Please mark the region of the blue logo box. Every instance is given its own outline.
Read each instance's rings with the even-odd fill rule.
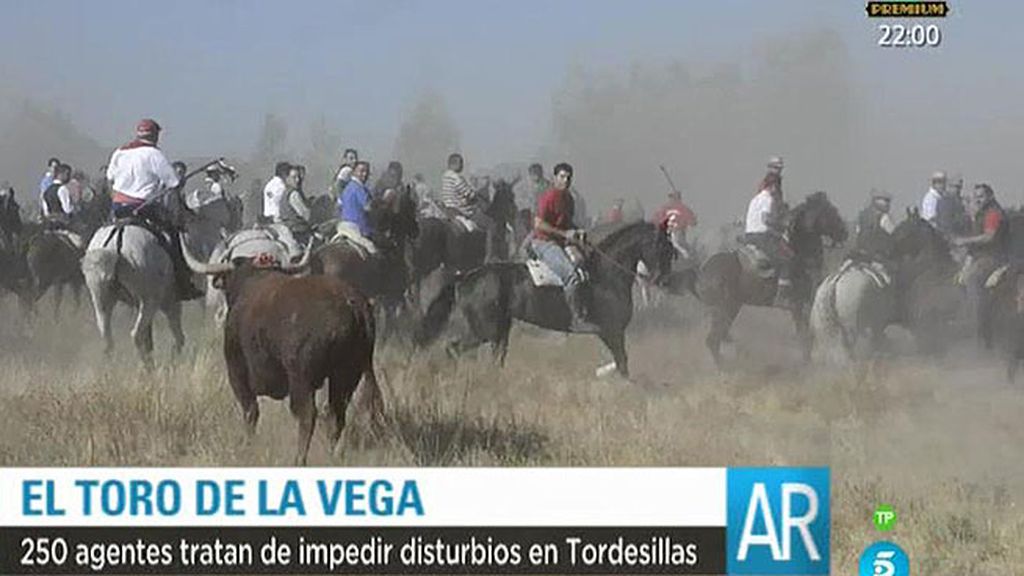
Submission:
[[[726,542],[728,574],[745,575],[761,574],[822,575],[830,573],[830,473],[828,468],[729,468],[727,472],[727,511]]]

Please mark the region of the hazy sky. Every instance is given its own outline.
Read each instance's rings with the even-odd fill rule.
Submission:
[[[89,1],[6,1],[2,19],[5,33],[0,36],[0,73],[21,92],[65,110],[82,130],[107,146],[126,138],[138,117],[155,116],[165,127],[164,147],[182,155],[247,154],[255,141],[262,114],[273,110],[293,122],[292,147],[305,148],[303,136],[312,118],[322,113],[349,143],[380,157],[390,155],[400,120],[426,86],[442,94],[462,133],[463,150],[479,164],[528,160],[551,136],[551,101],[571,66],[623,74],[633,63],[656,66],[678,60],[698,66],[749,62],[766,39],[778,40],[819,29],[835,30],[846,44],[861,105],[880,128],[871,138],[900,138],[896,151],[912,142],[925,142],[941,157],[934,139],[957,138],[984,147],[987,135],[971,129],[1002,130],[1010,141],[1020,133],[1024,87],[1018,59],[1024,51],[1024,39],[1015,26],[1024,19],[1024,4],[1015,1],[951,2],[953,16],[936,22],[945,34],[940,49],[902,49],[877,47],[879,21],[866,19],[863,2],[807,0],[741,1],[490,1],[486,0],[380,1]]]

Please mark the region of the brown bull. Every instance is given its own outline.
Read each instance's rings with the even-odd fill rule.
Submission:
[[[315,392],[328,380],[329,408],[335,420],[331,443],[337,444],[345,424],[345,411],[361,379],[365,376],[365,387],[356,403],[358,409],[370,409],[375,417],[381,413],[381,401],[373,368],[374,324],[371,307],[363,296],[338,279],[324,276],[292,276],[294,272],[306,267],[309,259],[309,249],[300,264],[283,266],[246,259],[220,264],[197,263],[186,251],[186,259],[194,271],[214,276],[225,292],[229,310],[225,323],[224,350],[230,384],[242,408],[250,437],[254,432],[259,415],[258,396],[267,396],[279,400],[288,397],[291,411],[299,423],[296,465],[305,465],[316,418]]]

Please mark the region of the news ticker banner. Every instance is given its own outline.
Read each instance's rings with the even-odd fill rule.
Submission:
[[[830,478],[826,468],[9,468],[0,470],[0,574],[785,574],[828,574],[830,550]]]

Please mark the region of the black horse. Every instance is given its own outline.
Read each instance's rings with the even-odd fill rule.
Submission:
[[[23,240],[26,227],[20,216],[20,208],[15,198],[13,189],[8,189],[8,193],[0,197],[0,287],[19,296],[23,305],[28,305],[27,292],[29,274],[24,256],[24,244]]]
[[[552,330],[567,332],[572,316],[560,286],[535,286],[526,263],[490,263],[465,274],[456,274],[454,281],[447,283],[431,303],[414,336],[416,344],[423,346],[437,338],[454,310],[456,319],[455,336],[448,344],[449,353],[456,355],[489,342],[496,357],[503,364],[513,319]],[[586,267],[591,279],[585,289],[590,295],[590,321],[601,328],[599,336],[611,352],[619,373],[628,377],[628,360],[625,345],[625,330],[632,317],[632,287],[638,261],[643,260],[657,280],[669,271],[675,253],[665,230],[646,222],[636,222],[615,229],[594,244]]]
[[[443,264],[450,270],[469,271],[483,264],[487,258],[485,233],[481,230],[468,233],[457,223],[447,219],[428,217],[420,220],[420,235],[413,246],[412,261],[414,278],[421,279]],[[476,198],[484,213],[494,221],[495,235],[490,259],[499,261],[508,259],[511,243],[506,226],[514,224],[516,213],[515,197],[511,183],[499,178],[494,184],[495,193],[491,199],[482,194]]]
[[[965,290],[956,282],[960,267],[952,257],[949,244],[942,234],[926,221],[921,218],[916,210],[908,210],[907,217],[894,230],[892,236],[892,259],[895,266],[896,314],[893,323],[901,325],[911,332],[920,351],[928,353],[943,353],[948,338],[962,331],[967,301]]]
[[[848,234],[846,225],[838,211],[823,192],[816,192],[808,196],[805,201],[790,211],[787,226],[787,234],[793,253],[793,304],[790,308],[805,359],[809,359],[811,351],[811,337],[809,327],[809,309],[817,283],[822,275],[824,249],[823,238],[828,236],[836,245],[845,242]],[[730,328],[743,305],[773,307],[778,283],[775,277],[764,277],[743,264],[737,249],[714,253],[687,282],[678,282],[682,286],[688,285],[697,297],[711,309],[712,322],[705,342],[717,365],[721,366],[720,345],[728,336]]]
[[[416,217],[417,206],[410,186],[406,185],[390,201],[374,200],[368,216],[375,231],[374,242],[380,251],[376,258],[366,258],[361,251],[347,242],[326,243],[317,249],[310,266],[314,272],[337,277],[352,285],[367,297],[372,298],[385,315],[378,334],[385,335],[391,324],[389,320],[405,304],[405,293],[410,281],[410,269],[408,259],[408,247],[419,235],[419,227]]]

